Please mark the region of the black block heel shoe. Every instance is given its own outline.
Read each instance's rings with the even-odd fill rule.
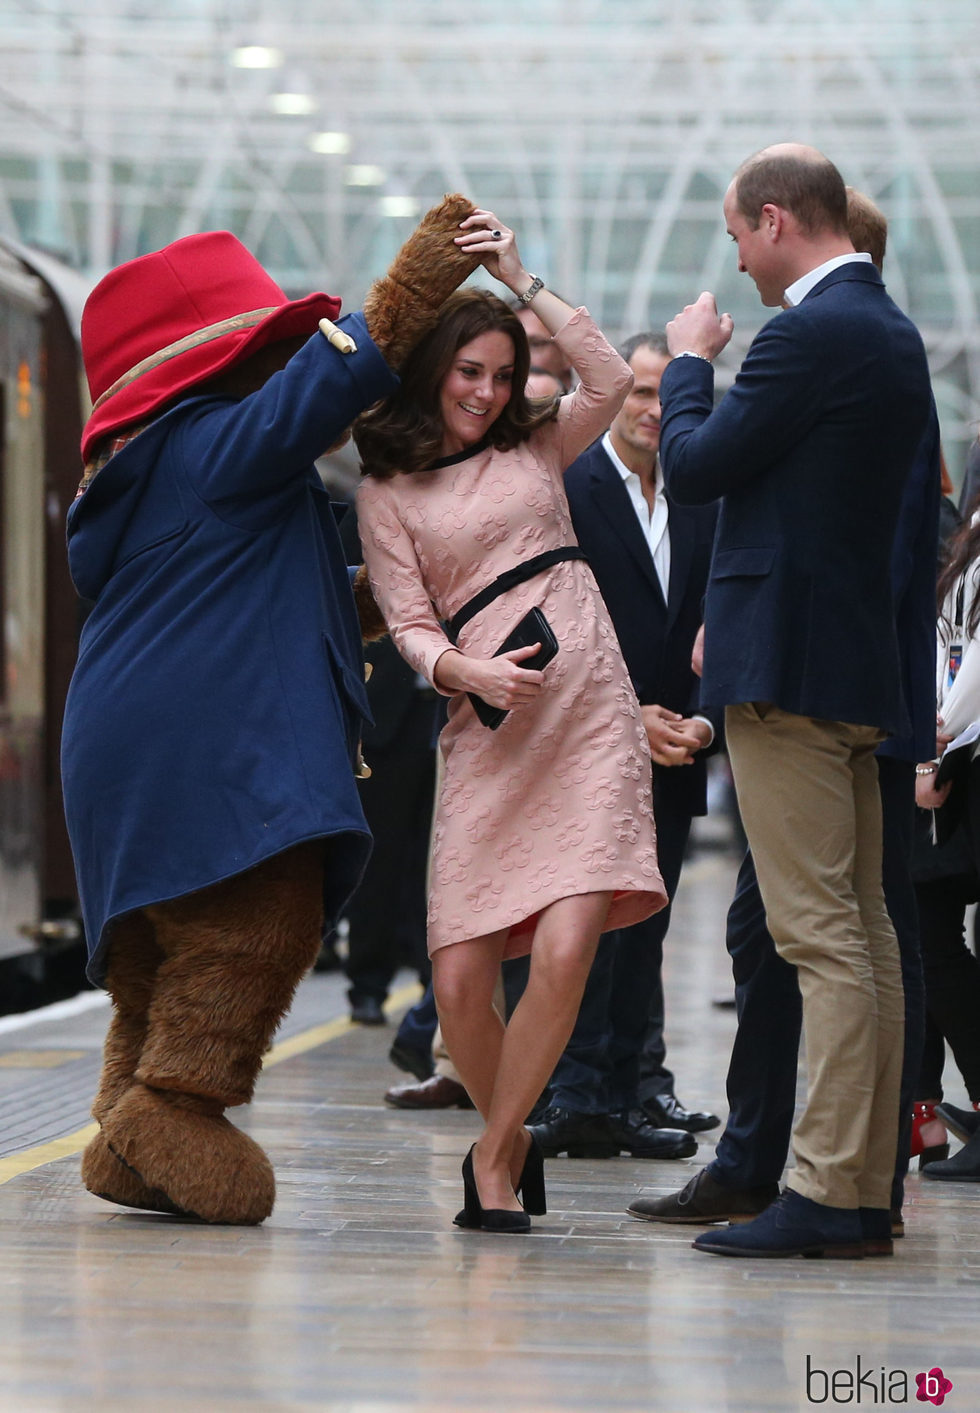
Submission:
[[[532,1134],[516,1191],[528,1215],[545,1215],[547,1212],[543,1152]]]
[[[462,1163],[462,1174],[464,1186],[464,1207],[454,1220],[455,1224],[466,1229],[476,1229],[496,1233],[525,1233],[530,1231],[530,1219],[526,1212],[518,1212],[505,1209],[484,1209],[480,1202],[473,1169],[473,1146]]]

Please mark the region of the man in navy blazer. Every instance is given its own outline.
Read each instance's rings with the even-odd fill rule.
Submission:
[[[662,453],[668,487],[679,502],[723,501],[706,601],[703,702],[726,707],[726,739],[770,931],[780,955],[796,968],[802,997],[808,1068],[807,1104],[794,1129],[795,1166],[784,1195],[751,1222],[697,1238],[696,1248],[718,1254],[859,1256],[890,1239],[890,1192],[896,1154],[904,1004],[897,942],[883,898],[881,812],[875,752],[885,736],[907,733],[890,572],[894,536],[907,476],[927,430],[932,402],[925,353],[917,330],[888,297],[868,255],[857,255],[847,233],[847,194],[837,169],[814,149],[786,144],[759,152],[739,169],[724,199],[727,228],[738,247],[739,269],[752,274],[766,306],[787,305],[755,338],[732,389],[714,411],[711,361],[731,338],[732,322],[705,294],[667,327],[674,360],[664,378]]]
[[[675,1194],[634,1199],[628,1210],[633,1217],[660,1222],[703,1225],[755,1216],[777,1197],[789,1148],[796,1101],[797,1067],[802,1019],[796,971],[778,954],[768,931],[751,852],[745,854],[727,919],[726,944],[732,960],[738,1020],[727,1077],[729,1116],[712,1161]],[[914,789],[916,760],[929,758],[935,749],[936,724],[935,671],[936,563],[940,484],[938,424],[934,418],[908,480],[893,555],[898,630],[912,730],[906,738],[889,737],[878,751],[879,784],[882,798],[884,896],[898,938],[905,998],[905,1035],[898,1148],[891,1197],[892,1235],[904,1235],[902,1208],[909,1159],[913,1101],[921,1065],[925,1019],[918,911],[910,872],[916,809]],[[879,1239],[876,1254],[889,1254],[890,1243]]]
[[[798,1056],[802,1017],[795,969],[778,955],[767,926],[750,851],[743,861],[727,921],[726,944],[732,960],[738,1019],[727,1078],[729,1117],[712,1162],[676,1194],[634,1200],[629,1213],[644,1220],[703,1225],[755,1215],[775,1199],[789,1148],[795,1105]],[[898,1148],[891,1200],[893,1234],[903,1234],[901,1213],[910,1146],[913,1100],[920,1070],[925,1024],[924,995],[917,906],[911,875],[915,807],[915,765],[935,750],[936,722],[935,660],[936,570],[941,474],[938,418],[933,410],[927,434],[907,479],[892,556],[892,580],[906,704],[912,728],[906,737],[888,737],[877,753],[883,824],[883,880],[885,900],[898,938],[905,998],[905,1034]],[[881,272],[887,241],[887,219],[868,197],[848,187],[848,230],[857,251],[868,251]],[[887,1254],[891,1243],[879,1242],[876,1254]]]
[[[566,472],[565,485],[576,535],[588,558],[616,630],[641,707],[654,759],[653,790],[660,866],[669,896],[675,893],[692,819],[706,811],[705,749],[712,741],[716,725],[698,714],[699,685],[691,667],[691,649],[699,628],[716,519],[716,507],[676,506],[665,493],[659,468],[660,380],[670,360],[664,335],[646,332],[629,339],[619,350],[634,372],[634,386],[608,432],[587,449]],[[683,1158],[697,1149],[691,1133],[718,1125],[715,1115],[685,1110],[674,1095],[674,1081],[665,1064],[661,963],[670,907],[636,926],[604,934],[587,984],[576,1027],[552,1078],[549,1109],[532,1130],[546,1155],[601,1156],[625,1150],[635,1157]]]

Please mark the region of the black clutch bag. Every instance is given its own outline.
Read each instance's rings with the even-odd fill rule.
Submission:
[[[560,645],[540,608],[534,607],[519,622],[496,651],[494,657],[539,642],[542,647],[533,657],[526,659],[519,665],[530,670],[541,670],[557,655]],[[507,709],[493,707],[476,694],[468,693],[469,698],[480,721],[491,730],[496,730],[508,713]]]

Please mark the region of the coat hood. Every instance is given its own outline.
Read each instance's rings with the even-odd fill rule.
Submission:
[[[169,537],[178,532],[184,521],[183,509],[176,498],[172,504],[172,512],[165,523],[160,523],[158,499],[151,519],[144,507],[149,467],[168,433],[171,413],[152,424],[112,457],[86,491],[77,497],[69,509],[67,519],[67,538],[70,573],[77,591],[83,599],[95,602],[117,568],[124,541],[127,556],[139,548]],[[145,527],[139,524],[141,513],[148,520]]]

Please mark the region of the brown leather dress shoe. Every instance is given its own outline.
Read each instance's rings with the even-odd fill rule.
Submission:
[[[645,1220],[679,1224],[709,1224],[726,1221],[736,1223],[751,1220],[767,1208],[779,1195],[778,1183],[742,1190],[728,1189],[715,1182],[705,1167],[682,1190],[664,1198],[637,1198],[627,1209],[630,1215]]]
[[[384,1097],[386,1103],[396,1108],[420,1110],[453,1108],[470,1109],[474,1107],[463,1085],[448,1077],[437,1074],[420,1083],[397,1085],[388,1090]]]

